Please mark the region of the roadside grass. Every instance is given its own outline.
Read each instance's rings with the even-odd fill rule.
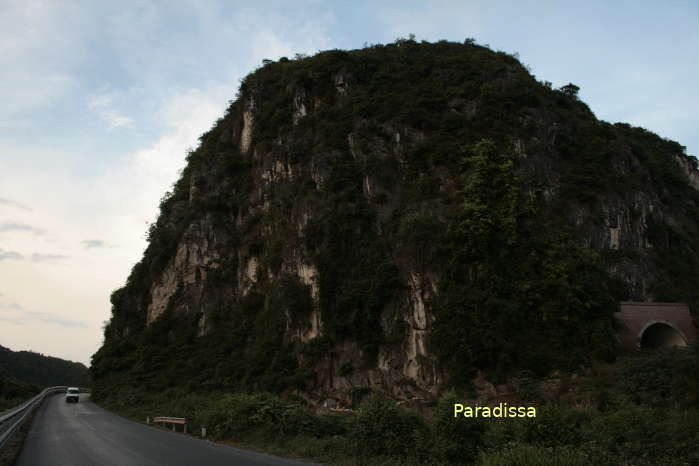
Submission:
[[[377,395],[370,395],[355,412],[342,413],[323,412],[269,393],[185,393],[173,388],[155,394],[140,392],[127,386],[104,392],[96,392],[95,400],[104,407],[143,423],[147,417],[166,415],[188,418],[188,434],[198,437],[205,426],[208,439],[241,448],[319,463],[347,466],[397,465],[404,466],[423,465],[474,464],[480,466],[513,465],[534,466],[632,464],[636,466],[699,464],[699,385],[696,347],[680,351],[640,355],[620,361],[612,374],[609,367],[604,367],[597,379],[594,374],[581,385],[580,396],[590,401],[576,404],[561,399],[539,404],[536,418],[480,419],[453,417],[453,404],[460,401],[455,391],[445,391],[430,415],[421,415]],[[662,382],[662,386],[648,381],[648,377]]]

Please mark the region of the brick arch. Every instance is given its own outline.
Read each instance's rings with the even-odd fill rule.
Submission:
[[[621,346],[629,348],[639,348],[645,331],[655,324],[664,324],[677,331],[687,345],[697,340],[697,331],[692,317],[686,304],[682,303],[627,302],[621,302],[619,311],[615,315],[622,325],[622,329],[618,336]]]

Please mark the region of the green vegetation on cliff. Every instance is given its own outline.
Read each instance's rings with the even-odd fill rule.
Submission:
[[[113,315],[105,330],[105,343],[92,359],[96,398],[117,387],[137,398],[164,386],[201,392],[263,390],[279,393],[295,391],[356,401],[370,391],[432,394],[448,386],[467,387],[478,369],[501,380],[525,370],[540,376],[556,369],[571,370],[615,357],[613,313],[618,299],[687,301],[697,310],[699,194],[683,170],[696,170],[696,161],[678,144],[638,128],[599,121],[570,88],[556,90],[536,80],[513,56],[471,43],[398,41],[354,51],[335,50],[267,63],[243,80],[238,98],[189,155],[180,179],[161,201],[160,216],[148,233],[149,245],[123,287],[112,294]],[[126,390],[137,385],[144,393]]]
[[[498,155],[495,145],[487,140],[478,144],[462,162],[461,189],[457,192],[464,202],[440,242],[445,245],[443,260],[447,265],[445,276],[441,283],[440,298],[435,306],[436,319],[433,332],[436,350],[452,375],[463,377],[461,383],[467,383],[472,374],[463,369],[494,368],[503,377],[516,368],[531,370],[542,376],[555,368],[573,369],[578,364],[589,364],[593,357],[611,359],[614,353],[612,323],[609,318],[616,305],[607,287],[607,278],[597,251],[584,248],[575,243],[572,229],[552,220],[541,232],[542,219],[534,202],[522,202],[511,160]]]
[[[563,380],[569,389],[565,398],[546,403],[545,382],[535,382],[527,395],[508,405],[537,406],[537,418],[455,418],[453,404],[465,402],[455,391],[447,391],[422,414],[379,396],[370,396],[351,412],[317,412],[299,400],[283,399],[268,393],[231,393],[225,392],[195,393],[176,387],[146,393],[135,385],[101,393],[100,404],[140,421],[159,412],[188,418],[190,432],[197,433],[205,425],[208,438],[278,454],[338,465],[445,465],[455,464],[546,466],[634,464],[641,466],[698,464],[699,452],[696,448],[699,430],[699,378],[699,346],[686,348],[637,355],[623,359],[614,366],[596,366],[587,376]]]

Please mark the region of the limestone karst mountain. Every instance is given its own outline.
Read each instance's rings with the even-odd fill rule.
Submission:
[[[244,80],[235,101],[189,155],[182,176],[162,200],[160,216],[149,232],[149,246],[124,285],[112,295],[113,315],[105,331],[105,344],[93,358],[92,372],[97,391],[118,385],[150,388],[177,385],[194,390],[257,389],[291,391],[315,402],[348,403],[374,389],[398,398],[430,398],[446,385],[467,382],[478,368],[502,377],[524,368],[539,373],[615,357],[613,313],[619,300],[663,300],[696,303],[699,274],[699,176],[696,159],[685,154],[683,147],[640,128],[600,121],[577,96],[576,85],[554,90],[549,83],[538,81],[515,57],[471,43],[398,41],[394,43],[266,63]]]

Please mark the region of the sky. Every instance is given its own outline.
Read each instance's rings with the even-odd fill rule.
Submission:
[[[109,295],[122,285],[145,249],[147,225],[155,220],[160,199],[176,180],[188,150],[196,147],[198,136],[209,130],[235,96],[241,79],[266,60],[336,48],[352,49],[414,35],[418,41],[473,39],[494,49],[516,54],[538,79],[550,81],[557,87],[573,82],[581,88],[579,95],[600,119],[641,126],[686,146],[688,154],[699,155],[699,138],[695,122],[699,121],[699,3],[691,1],[462,1],[232,1],[179,0],[102,2],[70,0],[0,0],[0,344],[15,350],[29,350],[86,363],[102,343],[102,327],[110,315]]]

